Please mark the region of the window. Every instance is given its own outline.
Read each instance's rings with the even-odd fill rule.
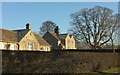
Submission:
[[[6,45],[4,45],[4,50],[6,47]]]
[[[6,46],[5,44],[6,50],[10,50],[10,44],[6,44]]]
[[[47,51],[49,51],[49,48],[47,48]]]
[[[16,44],[11,44],[10,49],[11,50],[16,50]]]
[[[43,48],[43,47],[41,47],[40,49],[42,52]]]
[[[5,49],[5,45],[4,44],[0,44],[0,49]]]
[[[16,49],[16,45],[14,45],[14,51]]]
[[[32,50],[33,46],[33,42],[28,42],[28,50]]]

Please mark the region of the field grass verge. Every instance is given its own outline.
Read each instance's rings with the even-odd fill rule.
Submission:
[[[120,67],[112,67],[112,68],[100,71],[102,73],[120,73]]]

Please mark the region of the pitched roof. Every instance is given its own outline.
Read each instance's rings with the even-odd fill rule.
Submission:
[[[33,33],[40,44],[42,46],[52,46],[46,42],[42,37],[35,33]]]
[[[12,30],[0,29],[0,33],[1,31],[0,35],[2,35],[2,37],[0,37],[0,41],[11,42],[18,42],[27,34],[30,29],[26,29],[16,30]]]
[[[18,43],[21,39],[22,41],[22,38],[31,30],[29,29],[22,29],[20,30],[15,30],[13,31],[17,32],[18,39]]]
[[[16,30],[12,30],[14,31],[10,30],[0,29],[0,35],[3,35],[0,37],[0,41],[9,42],[19,42],[30,30],[31,29],[26,29]],[[44,39],[37,34],[33,33],[40,44],[42,46],[51,46],[51,45],[47,43]]]
[[[57,33],[51,32],[49,32],[52,36],[58,40],[60,40],[56,34]]]
[[[17,42],[17,33],[13,31],[10,30],[0,29],[0,33],[1,37],[0,36],[0,41],[9,42]]]
[[[60,34],[59,37],[61,39],[65,39],[66,38],[68,34]]]
[[[59,34],[59,36],[55,35],[57,34],[53,32],[47,32],[49,33],[55,38],[58,40],[62,40],[66,38],[68,34],[69,33],[63,34]]]

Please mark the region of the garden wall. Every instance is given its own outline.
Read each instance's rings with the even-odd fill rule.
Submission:
[[[106,52],[100,52],[78,51],[73,51],[67,50],[69,51],[53,51],[49,52],[29,51],[2,51],[2,60],[3,66],[2,64],[3,69],[3,73],[90,73],[90,72],[102,70],[107,69],[113,67],[119,66],[118,61],[118,54],[120,53]]]

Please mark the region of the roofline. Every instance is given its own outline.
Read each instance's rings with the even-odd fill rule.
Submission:
[[[9,32],[13,32],[16,33],[12,30],[9,30],[1,28],[0,29],[2,30],[11,31]]]
[[[35,37],[38,42],[39,42],[37,39],[38,38],[34,35],[37,35],[43,39],[48,45],[42,45],[39,43],[40,46],[48,46],[52,47],[46,40],[39,35],[33,32],[34,36]]]
[[[60,41],[59,37],[58,39],[53,36],[49,31],[45,32],[47,33],[47,32],[51,34],[49,35],[52,35],[56,40]]]
[[[67,34],[68,36],[68,33],[64,33],[62,34],[61,35]]]
[[[23,38],[19,41],[17,42],[21,42],[21,41],[26,35],[27,34],[28,34],[29,31],[33,32],[31,31],[33,30],[28,29],[30,30],[27,32]]]
[[[30,29],[16,29],[18,30],[13,30],[11,31],[15,31],[26,30],[32,30]]]
[[[11,43],[18,43],[18,42],[6,41],[1,41],[0,39],[0,42]]]

